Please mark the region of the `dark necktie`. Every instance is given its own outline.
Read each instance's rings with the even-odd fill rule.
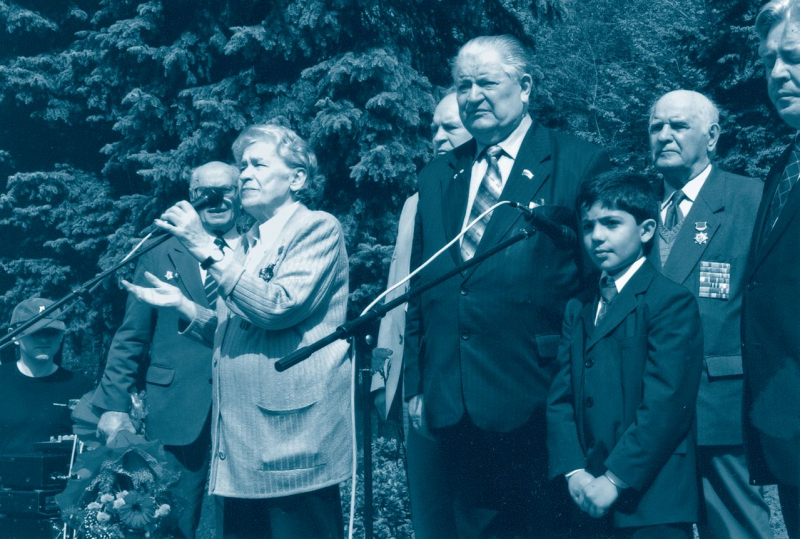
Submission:
[[[212,276],[210,271],[207,271],[205,279],[203,284],[208,303],[211,308],[215,308],[216,303],[218,296],[218,283]],[[227,246],[227,244],[223,238],[218,236],[213,242],[221,249]]]
[[[800,175],[800,136],[795,138],[795,144],[771,202],[764,226],[762,241],[767,238],[776,223],[793,187],[797,182]]]
[[[668,206],[664,222],[664,225],[667,230],[671,231],[679,224],[683,221],[684,217],[680,209],[680,204],[686,197],[682,190],[677,190],[672,194],[670,205]]]
[[[500,146],[495,145],[486,148],[484,154],[488,166],[477,193],[468,220],[468,224],[499,201],[502,190],[502,181],[497,159],[502,155],[503,151]],[[466,261],[473,257],[492,214],[488,214],[465,233],[462,239],[461,248],[462,260]]]
[[[618,293],[613,277],[607,276],[602,277],[600,281],[600,307],[596,318],[595,325],[597,326],[606,314],[610,303],[611,303]]]

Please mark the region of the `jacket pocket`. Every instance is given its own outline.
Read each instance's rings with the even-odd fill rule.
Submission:
[[[151,365],[148,370],[146,376],[146,383],[161,386],[169,386],[173,381],[175,374],[175,370],[171,368],[155,365]]]
[[[546,335],[536,336],[535,338],[538,351],[540,357],[549,358],[555,358],[557,354],[560,338],[560,334],[554,334],[552,335]]]
[[[261,403],[256,403],[266,421],[260,428],[264,429],[257,435],[264,444],[259,470],[263,472],[283,472],[309,469],[324,465],[326,461],[320,445],[320,422],[319,411],[315,406],[318,400],[304,405],[292,403],[284,407],[273,404],[266,405]]]
[[[740,376],[743,375],[742,359],[740,355],[732,355],[728,356],[706,356],[705,359],[706,370],[710,379],[722,377]]]

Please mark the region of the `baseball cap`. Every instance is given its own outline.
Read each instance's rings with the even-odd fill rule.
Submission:
[[[13,327],[28,321],[36,315],[44,310],[54,303],[52,300],[39,298],[30,298],[19,303],[12,312],[11,325]],[[57,318],[61,315],[60,310],[57,309],[38,321],[32,326],[26,330],[26,335],[44,328],[50,328],[65,331],[66,327],[63,321]]]

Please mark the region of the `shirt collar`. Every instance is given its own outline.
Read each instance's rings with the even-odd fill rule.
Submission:
[[[269,219],[263,223],[252,226],[245,235],[249,247],[252,247],[258,243],[263,234],[269,236],[269,230],[274,232],[282,230],[285,225],[300,205],[298,201],[294,202],[281,208]]]
[[[646,259],[643,255],[632,264],[631,264],[625,272],[621,275],[614,279],[615,286],[617,290],[617,294],[621,292],[623,288],[641,266],[642,266]],[[606,277],[607,272],[602,272],[602,277]]]
[[[497,144],[503,149],[505,155],[509,156],[512,160],[516,160],[516,158],[524,138],[533,123],[529,114],[525,113],[520,123],[508,137]],[[475,158],[476,160],[480,155],[487,146],[478,143]]]
[[[712,167],[710,163],[702,172],[685,184],[681,190],[682,190],[687,199],[693,203],[696,199],[702,187],[710,174]],[[673,194],[677,190],[666,182],[664,182],[664,198],[661,205],[662,210],[667,206]]]

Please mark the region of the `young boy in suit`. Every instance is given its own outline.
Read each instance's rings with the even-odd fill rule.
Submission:
[[[598,520],[583,519],[577,537],[672,538],[690,539],[699,504],[695,457],[694,413],[703,361],[702,329],[697,303],[690,291],[662,276],[645,258],[656,230],[658,206],[645,177],[634,173],[612,170],[582,184],[575,204],[580,215],[582,241],[589,257],[601,273],[600,292],[591,290],[567,304],[558,356],[557,373],[551,388],[547,411],[549,464],[551,477],[565,476],[570,497],[581,510]]]

